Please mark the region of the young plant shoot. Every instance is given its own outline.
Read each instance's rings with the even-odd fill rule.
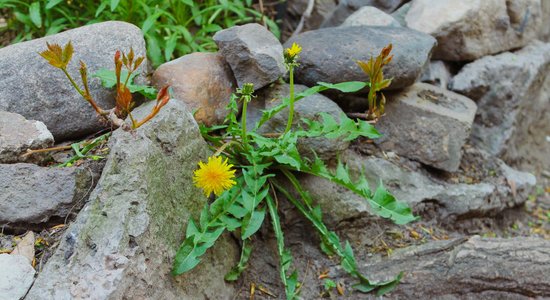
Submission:
[[[314,227],[322,240],[321,249],[329,255],[339,257],[343,269],[356,279],[355,288],[362,292],[376,291],[382,294],[392,289],[403,275],[398,273],[394,279],[386,282],[372,282],[359,269],[349,241],[344,242],[323,223],[321,208],[301,185],[296,174],[305,173],[321,177],[348,189],[365,199],[379,216],[390,219],[398,224],[405,224],[416,219],[407,205],[398,201],[381,184],[372,192],[363,173],[354,181],[347,166],[339,161],[334,171],[319,157],[312,160],[302,157],[297,147],[298,140],[312,137],[343,138],[348,141],[363,137],[374,139],[380,137],[378,131],[366,121],[361,120],[355,121],[342,114],[339,122],[326,113],[320,113],[321,121],[304,119],[293,123],[295,102],[305,97],[327,89],[334,89],[344,92],[356,92],[366,87],[376,86],[369,94],[375,94],[389,85],[390,79],[384,80],[381,69],[390,59],[391,46],[384,48],[380,56],[373,61],[371,83],[359,82],[346,82],[335,84],[321,83],[298,94],[294,93],[294,68],[298,66],[299,55],[303,48],[294,44],[284,52],[286,68],[289,72],[290,96],[282,100],[281,104],[263,112],[260,121],[254,125],[246,123],[247,103],[254,100],[252,84],[246,84],[231,97],[228,107],[229,113],[223,125],[212,127],[201,127],[201,133],[216,152],[206,162],[199,162],[199,169],[195,171],[195,184],[204,190],[206,196],[215,196],[214,201],[204,207],[197,222],[190,219],[185,234],[185,239],[176,255],[173,268],[174,275],[188,272],[200,263],[203,255],[225,231],[232,232],[242,239],[241,261],[224,277],[229,281],[236,280],[246,267],[252,249],[251,238],[260,228],[268,215],[276,238],[280,277],[285,289],[286,299],[297,299],[299,291],[299,274],[292,266],[292,254],[285,244],[278,209],[278,200],[288,200]],[[285,130],[279,134],[261,135],[256,129],[288,106],[288,122]],[[243,106],[241,121],[237,119],[239,103]],[[370,113],[379,114],[379,109]]]

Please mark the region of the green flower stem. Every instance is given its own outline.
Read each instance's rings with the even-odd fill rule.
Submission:
[[[246,122],[247,116],[247,105],[249,101],[249,99],[247,96],[243,96],[242,98],[243,102],[242,114],[241,118],[242,126],[242,134],[241,132],[242,137],[242,141],[245,148],[249,147],[248,146],[247,135],[248,135],[247,130],[247,120]]]
[[[338,255],[343,260],[347,260],[352,269],[349,273],[363,281],[369,282],[367,278],[362,275],[356,268],[355,261],[351,262],[349,257],[344,252],[340,244],[331,237],[334,233],[330,231],[322,221],[315,216],[311,209],[306,208],[302,203],[295,198],[279,184],[273,181],[273,183],[278,190],[312,223],[319,233],[324,243],[331,248],[332,252]],[[304,200],[305,203],[312,202],[311,198],[298,183],[295,187],[297,191]]]
[[[277,242],[277,251],[279,255],[279,273],[285,289],[286,298],[289,300],[295,299],[297,298],[296,291],[296,277],[288,277],[287,272],[292,262],[292,259],[289,252],[285,250],[285,240],[281,226],[281,222],[279,219],[279,215],[277,212],[277,208],[271,196],[267,195],[266,198],[267,206],[269,210],[269,214],[271,217],[271,221]],[[289,282],[289,279],[293,281],[294,282]],[[272,191],[275,193],[275,190]]]
[[[311,212],[313,209],[311,206],[310,196],[306,195],[296,177],[287,169],[281,169],[282,173],[286,176],[294,187],[298,192],[302,198],[303,199],[308,201],[304,201],[307,207]]]
[[[295,100],[294,85],[294,76],[293,71],[294,67],[291,63],[289,66],[289,81],[290,89],[289,114],[287,124],[285,131],[285,133],[289,132],[291,128],[293,122],[294,112],[294,104]]]

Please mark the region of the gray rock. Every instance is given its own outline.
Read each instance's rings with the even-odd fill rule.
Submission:
[[[524,46],[537,37],[542,23],[541,0],[533,0],[504,1],[500,0],[472,1],[437,0],[414,0],[405,18],[408,27],[431,35],[437,38],[438,44],[434,52],[434,58],[453,61],[464,61],[473,60],[489,54],[493,54]]]
[[[30,288],[34,280],[35,270],[24,256],[20,255],[0,254],[0,291],[1,299],[14,300],[22,299]]]
[[[190,217],[197,218],[207,199],[200,190],[193,185],[192,176],[199,159],[205,160],[210,153],[207,145],[200,135],[197,124],[183,102],[171,100],[157,116],[138,129],[133,134],[119,129],[111,136],[109,158],[97,187],[92,193],[89,204],[82,210],[75,221],[67,230],[60,245],[36,280],[26,299],[197,299],[230,298],[234,288],[223,281],[223,277],[237,260],[238,250],[233,241],[226,236],[222,237],[204,257],[202,264],[188,273],[177,277],[171,275],[172,262],[183,238],[186,225]],[[134,110],[136,116],[139,120],[149,113],[154,103],[150,102]]]
[[[542,0],[544,1],[541,1],[542,13],[542,24],[540,28],[539,39],[546,42],[550,42],[550,2],[546,1]]]
[[[282,30],[282,37],[284,41],[289,38],[294,32],[302,18],[304,18],[303,27],[301,32],[317,29],[321,26],[322,22],[332,15],[333,12],[337,6],[338,0],[316,0],[309,16],[310,17],[304,16],[308,6],[309,0],[291,0],[286,2],[286,14],[285,21],[283,24],[283,28],[288,30]]]
[[[34,225],[46,222],[54,217],[65,218],[70,212],[77,212],[84,204],[91,190],[99,177],[101,166],[94,162],[88,166],[59,168],[55,167],[40,167],[36,165],[24,163],[10,164],[0,164],[0,204],[0,225],[10,227],[23,227],[30,224]]]
[[[421,82],[430,83],[428,84],[434,85],[440,88],[447,89],[449,83],[452,78],[452,75],[449,68],[448,64],[443,61],[435,60],[430,62],[428,66],[424,72],[421,77]]]
[[[378,157],[364,157],[351,151],[347,151],[340,157],[349,167],[352,175],[357,176],[363,171],[373,192],[380,182],[399,200],[408,204],[416,214],[429,215],[445,225],[453,227],[458,225],[456,221],[482,217],[496,216],[506,209],[520,205],[524,203],[536,182],[535,177],[528,173],[520,172],[509,167],[497,158],[485,157],[481,158],[484,163],[478,166],[485,171],[495,167],[493,177],[486,176],[479,182],[470,184],[445,181],[422,170],[415,170]],[[366,201],[352,192],[324,179],[310,175],[300,176],[300,181],[303,187],[308,190],[315,201],[321,205],[327,223],[335,226],[344,221],[370,216],[373,212]]]
[[[319,113],[324,112],[329,114],[339,121],[341,114],[344,113],[338,105],[328,98],[320,94],[315,94],[304,98],[295,103],[295,114],[293,120],[294,127],[299,124],[301,119],[306,118],[313,120],[320,120]],[[277,84],[261,91],[258,95],[258,98],[253,100],[249,103],[247,115],[247,122],[252,129],[260,119],[262,114],[261,110],[269,109],[280,104],[283,98],[288,97],[289,93],[289,84]],[[315,157],[313,151],[321,158],[326,159],[334,158],[337,154],[345,150],[349,146],[349,142],[344,141],[342,138],[336,139],[320,138],[303,138],[298,141],[298,147],[301,154],[311,158]],[[288,108],[278,113],[271,119],[260,127],[258,132],[263,133],[279,133],[284,132],[288,119]],[[302,85],[295,85],[295,92],[298,93],[308,88]]]
[[[458,239],[446,241],[438,241],[419,246],[415,246],[396,251],[387,259],[372,260],[363,267],[372,275],[373,280],[388,279],[393,277],[402,271],[407,272],[398,286],[387,296],[391,298],[408,299],[430,298],[447,299],[540,299],[550,296],[550,283],[547,279],[546,274],[550,273],[550,241],[542,239],[529,237],[501,238],[481,238],[477,235],[467,239]]]
[[[71,63],[68,68],[71,75],[80,84],[79,60],[83,60],[87,65],[90,75],[102,69],[114,69],[113,58],[116,50],[127,51],[132,47],[137,55],[145,55],[146,51],[143,36],[140,29],[134,25],[122,22],[111,21],[82,27],[31,41],[19,43],[0,49],[0,110],[18,113],[30,120],[36,120],[44,122],[55,138],[57,142],[73,138],[78,138],[106,127],[100,120],[93,109],[76,91],[65,76],[62,71],[51,66],[37,53],[46,49],[46,42],[64,45],[72,40],[75,52]],[[100,80],[96,78],[89,78],[92,96],[103,109],[111,109],[114,105],[113,92],[101,87]],[[145,76],[145,62],[137,72]]]
[[[394,95],[388,95],[388,102],[386,106],[386,115],[377,123],[377,127],[384,136],[376,142],[384,151],[394,151],[403,156],[446,171],[453,172],[458,169],[462,155],[461,150],[470,134],[470,129],[475,116],[476,106],[473,101],[461,95],[456,94],[425,83],[418,83]]]
[[[375,7],[369,6],[364,6],[355,12],[346,19],[341,26],[343,27],[350,26],[384,26],[401,27],[400,23],[396,20],[390,15],[382,11]]]
[[[398,9],[394,11],[391,15],[401,26],[406,26],[406,23],[405,18],[411,6],[411,2],[407,2]]]
[[[387,13],[391,13],[408,0],[341,0],[338,5],[331,15],[322,23],[321,27],[332,27],[340,25],[352,14],[356,11],[365,6],[372,6],[377,8]]]
[[[223,123],[228,112],[226,108],[232,95],[236,88],[236,83],[229,65],[225,61],[219,54],[213,53],[197,53],[189,54],[172,61],[166,63],[158,67],[153,74],[152,81],[153,85],[159,89],[168,84],[172,89],[172,97],[185,102],[191,110],[196,110],[195,119],[199,122],[210,126]]]
[[[504,53],[494,56],[488,56],[466,65],[452,80],[450,84],[450,89],[474,99],[478,105],[478,110],[472,130],[472,142],[478,147],[482,148],[491,153],[504,157],[506,161],[519,162],[526,160],[533,166],[546,162],[546,168],[550,167],[547,161],[548,153],[545,138],[550,128],[547,116],[550,111],[550,79],[547,75],[550,71],[550,44],[536,42],[514,53]]]
[[[420,75],[425,65],[429,61],[431,50],[435,44],[435,40],[427,35],[401,27],[378,27],[356,26],[352,27],[340,27],[320,29],[303,33],[291,39],[285,43],[285,47],[290,46],[294,41],[304,47],[299,59],[300,66],[296,70],[296,81],[311,87],[321,81],[333,83],[348,81],[367,81],[368,77],[357,64],[356,60],[367,60],[372,56],[377,56],[382,48],[392,43],[394,57],[391,63],[384,68],[385,77],[393,79],[390,89],[399,89],[413,84]]]
[[[54,139],[52,135],[48,130],[44,123],[39,121],[29,121],[19,114],[2,111],[0,109],[0,163],[11,163],[27,161],[40,162],[44,156],[35,154],[27,157],[20,157],[25,153],[27,149],[38,149],[50,147],[54,145]]]
[[[257,90],[273,82],[285,73],[285,69],[283,55],[283,49],[280,43],[275,36],[264,27],[255,23],[240,26],[236,26],[216,32],[213,38],[219,48],[219,52],[231,66],[239,87],[242,87],[244,83],[253,83],[256,90]]]

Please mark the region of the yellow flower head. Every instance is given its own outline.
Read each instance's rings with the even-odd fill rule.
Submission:
[[[214,157],[209,157],[207,163],[199,162],[199,169],[195,170],[193,179],[196,186],[203,189],[206,195],[209,196],[212,192],[217,196],[221,195],[226,190],[227,190],[237,183],[233,180],[235,171],[230,169],[234,166],[227,163],[227,157],[224,162],[220,156],[216,156]]]
[[[286,49],[285,50],[285,56],[286,56],[288,60],[294,60],[298,54],[300,54],[302,50],[302,47],[299,45],[295,43],[293,43],[291,47]]]

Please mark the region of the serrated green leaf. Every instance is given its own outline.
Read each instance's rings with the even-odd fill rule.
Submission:
[[[232,268],[232,270],[225,275],[224,279],[227,281],[236,281],[239,277],[241,273],[245,270],[246,266],[247,263],[250,257],[251,251],[252,253],[252,248],[248,240],[243,240],[243,244],[242,246],[240,259],[238,264]]]
[[[413,215],[411,210],[405,203],[399,202],[395,199],[395,197],[386,190],[382,183],[380,183],[372,199],[368,199],[371,206],[379,215],[385,218],[389,218],[397,224],[402,225],[419,219]]]
[[[243,226],[242,239],[245,239],[249,237],[255,233],[259,230],[265,218],[265,214],[266,212],[265,208],[261,208],[257,210],[256,210],[251,213],[249,218],[245,217],[245,219],[243,222]]]

